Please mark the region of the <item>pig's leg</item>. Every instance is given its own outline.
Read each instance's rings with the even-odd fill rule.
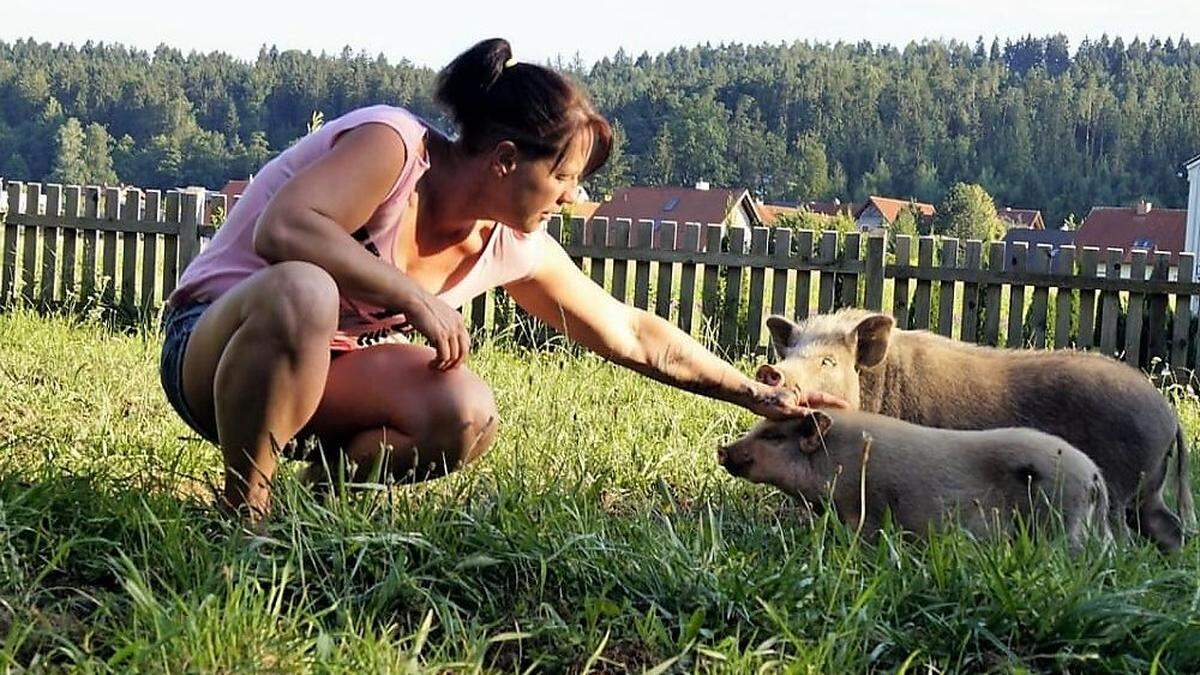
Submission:
[[[1152,538],[1161,550],[1168,553],[1178,550],[1182,544],[1182,525],[1177,516],[1169,510],[1163,499],[1163,489],[1167,467],[1167,463],[1164,459],[1154,474],[1143,481],[1135,511],[1131,509],[1129,515],[1131,520],[1130,524],[1138,533]]]

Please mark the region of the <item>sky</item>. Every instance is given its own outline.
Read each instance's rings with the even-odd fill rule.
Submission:
[[[481,38],[509,38],[517,59],[543,63],[553,58],[579,56],[589,64],[622,48],[633,56],[703,43],[777,43],[797,40],[887,43],[902,46],[913,40],[949,38],[972,43],[982,34],[986,40],[1064,33],[1074,48],[1084,36],[1171,37],[1200,41],[1200,1],[1194,0],[1001,0],[981,3],[970,0],[849,0],[802,2],[795,0],[737,0],[725,3],[610,0],[592,3],[503,0],[460,2],[436,0],[336,1],[206,0],[187,9],[163,0],[0,0],[0,41],[30,37],[50,43],[118,42],[149,50],[162,43],[187,51],[221,51],[252,61],[261,46],[339,53],[347,44],[352,50],[437,68]]]

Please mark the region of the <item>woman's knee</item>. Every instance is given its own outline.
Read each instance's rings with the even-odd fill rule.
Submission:
[[[321,336],[325,340],[337,327],[339,304],[339,296],[337,284],[329,273],[319,266],[301,261],[287,261],[273,265],[263,272],[264,277],[256,287],[251,307],[247,308],[247,320],[264,321],[277,336]]]
[[[464,368],[443,375],[450,379],[439,399],[440,405],[431,411],[430,438],[426,439],[454,456],[458,462],[465,464],[483,455],[491,446],[495,439],[499,421],[499,415],[492,390],[483,380]]]

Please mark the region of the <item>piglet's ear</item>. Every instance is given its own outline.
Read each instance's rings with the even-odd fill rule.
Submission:
[[[787,355],[790,348],[794,343],[796,334],[798,330],[798,324],[780,315],[772,315],[766,319],[766,325],[771,335],[773,345],[777,354],[782,357]]]
[[[761,383],[771,386],[779,386],[783,384],[784,380],[783,373],[773,366],[767,364],[760,366],[756,373],[756,380]]]
[[[825,437],[833,422],[832,418],[826,413],[819,411],[813,411],[801,422],[800,433],[801,440],[800,445],[801,450],[808,453],[815,452],[825,447]]]
[[[886,356],[890,341],[891,332],[895,324],[893,317],[883,314],[874,314],[860,321],[853,331],[851,336],[856,347],[856,353],[857,365],[862,368],[872,368],[882,363]]]

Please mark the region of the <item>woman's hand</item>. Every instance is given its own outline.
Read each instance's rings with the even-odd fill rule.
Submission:
[[[438,297],[418,287],[414,283],[409,294],[411,299],[398,308],[403,311],[408,326],[425,337],[432,348],[436,349],[436,356],[430,365],[437,370],[448,370],[458,366],[466,359],[470,351],[470,338],[461,314]]]
[[[813,408],[832,408],[845,409],[850,407],[846,401],[826,393],[817,391],[803,393],[793,387],[760,385],[751,403],[747,407],[751,412],[770,419],[778,420],[807,415]]]

